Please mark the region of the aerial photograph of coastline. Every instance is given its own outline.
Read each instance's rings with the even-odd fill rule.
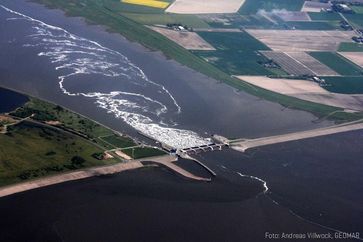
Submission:
[[[0,0],[0,242],[165,242],[352,241],[363,241],[363,0]]]

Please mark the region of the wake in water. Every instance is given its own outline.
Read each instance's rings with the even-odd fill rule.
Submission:
[[[97,105],[111,113],[142,133],[152,137],[161,142],[177,148],[183,148],[207,144],[211,142],[191,131],[174,128],[177,124],[166,118],[166,114],[181,114],[181,108],[173,96],[164,86],[149,80],[142,70],[134,64],[125,56],[119,52],[105,47],[98,43],[70,33],[62,28],[50,25],[38,20],[0,5],[2,9],[15,16],[7,19],[9,21],[26,21],[30,23],[32,33],[28,35],[29,42],[23,47],[42,49],[37,55],[47,57],[55,65],[55,69],[59,72],[59,86],[63,93],[70,96],[83,96],[94,100]],[[117,90],[105,90],[106,83],[110,86],[118,86]]]

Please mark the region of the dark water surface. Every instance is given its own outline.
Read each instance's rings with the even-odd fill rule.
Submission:
[[[0,113],[4,113],[12,111],[23,104],[28,101],[28,98],[24,95],[5,89],[4,89],[0,87]]]

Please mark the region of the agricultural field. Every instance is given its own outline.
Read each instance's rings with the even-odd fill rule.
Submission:
[[[286,22],[286,26],[290,27],[289,28],[289,29],[304,30],[325,30],[329,31],[334,30],[339,30],[340,28],[339,22],[335,21],[326,22],[318,21],[305,21],[307,22],[299,21],[289,21],[291,22]]]
[[[167,38],[173,41],[184,48],[188,50],[215,50],[214,47],[200,37],[197,33],[193,32],[185,31],[178,31],[166,28],[158,27],[149,27],[153,30],[161,34]]]
[[[296,79],[271,78],[263,76],[237,76],[239,79],[259,87],[303,100],[319,103],[331,106],[338,107],[360,111],[362,111],[363,108],[361,104],[363,101],[363,96],[359,97],[353,97],[349,95],[331,93],[323,88],[317,83],[310,80]],[[329,84],[328,88],[333,87]]]
[[[311,21],[310,17],[306,12],[292,11],[280,11],[275,14],[275,15],[284,21]]]
[[[304,52],[286,52],[284,53],[291,57],[305,66],[315,74],[315,75],[320,76],[335,76],[340,75],[334,71],[327,66],[323,64],[316,59]]]
[[[319,12],[323,9],[327,9],[331,7],[331,4],[329,3],[317,2],[309,1],[305,1],[301,10],[301,11],[306,12]]]
[[[250,35],[246,32],[197,32],[200,36],[214,47],[219,50],[234,50],[245,51],[266,50],[270,49],[265,45]]]
[[[165,9],[169,4],[169,2],[160,1],[156,0],[122,0],[123,3],[125,3],[137,5],[145,6],[149,7]]]
[[[211,27],[216,28],[242,28],[263,29],[267,29],[274,28],[274,24],[263,16],[259,15],[205,15],[200,15],[201,18],[208,23]]]
[[[339,52],[340,56],[341,55],[350,61],[359,66],[362,68],[363,68],[363,53],[361,52]]]
[[[272,60],[288,73],[295,76],[312,75],[314,75],[314,72],[306,67],[296,60],[285,53],[281,52],[273,51],[260,51],[265,57]]]
[[[169,13],[188,14],[198,14],[221,13],[234,13],[238,11],[243,4],[245,0],[222,0],[224,1],[216,0],[211,0],[207,1],[199,0],[175,0],[165,11]]]
[[[239,13],[244,15],[255,14],[260,10],[262,9],[268,11],[270,11],[274,9],[284,9],[290,11],[300,11],[304,3],[304,0],[292,0],[294,1],[288,0],[246,0],[242,6],[239,11]]]
[[[337,93],[352,94],[363,94],[363,81],[362,77],[326,77],[325,80],[329,85],[325,87],[328,91]]]
[[[331,52],[310,52],[310,55],[329,67],[341,75],[350,76],[359,76],[363,75],[363,69],[356,65],[352,63],[348,60],[341,56],[335,53]]]
[[[312,21],[339,21],[343,20],[339,14],[337,13],[318,12],[317,12],[310,12],[308,13]]]
[[[218,50],[216,51],[202,51],[192,52],[194,53],[209,63],[210,63],[219,68],[223,71],[231,75],[270,75],[274,74],[274,73],[264,68],[259,62],[263,63],[268,61],[264,56],[254,51],[247,51],[225,50],[222,51]]]
[[[352,43],[341,43],[338,49],[339,52],[363,52],[363,44],[356,43],[350,42]]]
[[[290,30],[256,30],[248,29],[247,32],[265,44],[273,50],[278,51],[334,51],[338,49],[340,43],[345,42],[351,42],[351,39],[354,35],[353,31],[318,31]]]
[[[359,14],[363,14],[363,6],[351,6],[351,7],[355,13]]]
[[[259,50],[269,50],[269,48],[245,32],[198,32],[203,38],[219,51],[197,52],[193,52],[208,62],[214,65],[229,74],[234,74],[232,75],[241,74],[256,75],[261,74],[270,75],[274,73],[268,70],[267,70],[259,63],[263,63],[268,60],[256,51]]]
[[[353,26],[354,27],[358,29],[362,29],[363,27],[363,14],[344,14],[344,15]]]

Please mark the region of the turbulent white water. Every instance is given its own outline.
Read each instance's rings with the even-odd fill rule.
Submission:
[[[181,108],[173,96],[164,86],[149,80],[142,70],[119,52],[105,47],[98,43],[72,34],[64,29],[46,23],[0,5],[2,9],[13,15],[8,21],[26,21],[30,23],[32,33],[25,37],[29,42],[23,47],[40,49],[38,56],[47,57],[55,65],[55,69],[59,72],[59,86],[63,93],[70,96],[83,96],[94,100],[95,104],[113,114],[131,126],[145,134],[154,138],[159,141],[177,148],[182,148],[206,144],[210,141],[191,131],[174,128],[177,124],[171,120],[166,118],[166,116],[181,114]],[[117,84],[117,90],[109,90],[113,83]],[[102,83],[110,83],[107,88]]]

